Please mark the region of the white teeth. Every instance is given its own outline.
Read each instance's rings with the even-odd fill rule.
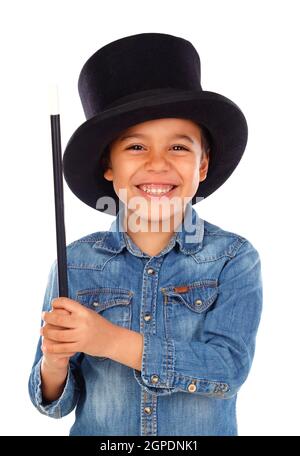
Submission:
[[[139,187],[145,192],[150,194],[157,195],[167,193],[175,186],[171,185],[160,187],[154,187],[151,185],[140,185]]]

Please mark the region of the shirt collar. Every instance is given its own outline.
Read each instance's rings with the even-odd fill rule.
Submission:
[[[171,238],[168,244],[157,256],[161,256],[171,250],[177,241],[180,251],[188,255],[198,252],[202,247],[204,232],[204,220],[200,217],[189,201],[186,207],[185,217]],[[125,247],[137,256],[146,257],[150,257],[140,250],[127,233],[127,232],[123,230],[122,223],[124,211],[124,204],[120,201],[120,209],[110,228],[101,239],[97,241],[93,244],[93,248],[99,248],[114,253],[120,253]]]

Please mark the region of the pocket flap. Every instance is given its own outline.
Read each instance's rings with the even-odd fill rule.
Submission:
[[[77,292],[76,299],[83,304],[88,307],[95,310],[100,311],[116,306],[122,305],[127,306],[130,302],[133,296],[133,292],[129,290],[117,288],[110,288],[104,287],[102,288],[81,290]]]
[[[199,313],[204,311],[216,300],[218,293],[218,283],[216,279],[203,279],[203,280],[191,283],[192,284],[180,284],[163,288],[161,290],[165,295],[172,298],[168,301],[175,304],[178,303],[184,304],[188,307],[193,311]]]

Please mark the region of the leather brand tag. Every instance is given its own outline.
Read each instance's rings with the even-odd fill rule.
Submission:
[[[180,287],[174,287],[174,292],[184,293],[188,291],[189,289],[189,287],[187,286],[180,286],[182,287],[178,286]]]

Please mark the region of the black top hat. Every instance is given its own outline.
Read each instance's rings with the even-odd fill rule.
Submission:
[[[119,200],[114,190],[112,182],[104,178],[100,157],[109,143],[123,130],[129,126],[149,120],[167,117],[186,118],[205,126],[210,135],[211,145],[209,166],[206,179],[200,183],[198,189],[191,202],[195,205],[196,197],[207,197],[225,182],[239,163],[247,143],[248,131],[246,119],[239,107],[232,101],[224,96],[214,92],[202,90],[201,83],[201,67],[199,55],[193,45],[183,38],[161,33],[141,33],[116,40],[99,49],[86,61],[79,75],[78,88],[85,115],[87,120],[77,128],[67,143],[63,158],[63,170],[66,181],[73,193],[82,201],[95,209],[114,215],[119,211]],[[115,198],[116,210],[96,207],[98,199],[103,196]]]

